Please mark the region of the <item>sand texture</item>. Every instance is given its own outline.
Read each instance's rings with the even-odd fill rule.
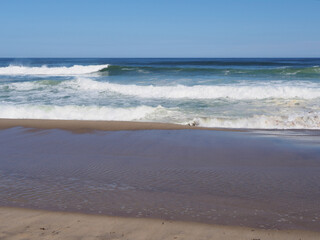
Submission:
[[[245,240],[276,240],[320,240],[320,233],[313,232],[297,231],[258,230],[258,229],[209,225],[196,223],[184,222],[175,222],[149,219],[127,218],[100,216],[80,214],[53,212],[34,210],[7,208],[0,208],[0,239],[7,240],[30,239],[34,240],[41,239],[67,239],[71,240],[82,239],[90,240],[91,239],[125,239],[138,240],[147,239],[152,240],[177,239],[194,240],[209,239],[226,240],[230,239]]]
[[[95,130],[107,131],[128,130],[170,130],[188,129],[219,130],[227,130],[225,129],[206,128],[186,125],[173,124],[167,123],[144,122],[114,121],[99,121],[77,120],[59,120],[17,119],[0,119],[0,129],[5,129],[15,127],[35,128],[40,129],[58,129],[69,130],[75,132],[89,132]]]

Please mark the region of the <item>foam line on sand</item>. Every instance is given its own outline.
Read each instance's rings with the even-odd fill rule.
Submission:
[[[87,132],[96,130],[105,131],[133,130],[177,130],[188,129],[217,130],[221,130],[225,131],[229,129],[207,128],[175,124],[166,123],[144,122],[118,121],[101,121],[79,120],[49,120],[27,119],[0,119],[0,129],[6,129],[16,127],[34,128],[43,129],[59,129],[68,130],[76,132]],[[237,131],[235,130],[229,130],[232,131]]]

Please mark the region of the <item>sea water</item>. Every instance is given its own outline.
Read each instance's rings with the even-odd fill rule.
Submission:
[[[105,59],[101,58],[79,59],[52,59],[38,58],[36,59],[0,59],[0,118],[98,120],[137,121],[159,122],[185,124],[207,127],[237,128],[274,129],[320,129],[320,59],[263,59],[197,59],[193,58],[173,59],[142,59]]]

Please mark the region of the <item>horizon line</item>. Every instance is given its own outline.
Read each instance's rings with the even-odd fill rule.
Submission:
[[[320,59],[320,55],[319,57],[0,57],[0,59],[39,59],[43,58],[50,59],[59,59],[63,58],[68,59],[187,59],[237,59]]]

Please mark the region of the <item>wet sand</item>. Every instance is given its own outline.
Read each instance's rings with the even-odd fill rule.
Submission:
[[[319,133],[315,131],[266,131],[216,131],[201,129],[164,129],[158,128],[151,130],[138,122],[134,131],[127,131],[124,122],[112,129],[121,131],[102,131],[110,122],[101,122],[101,126],[96,127],[94,121],[87,126],[85,121],[60,121],[4,120],[0,125],[0,206],[18,207],[136,218],[144,218],[146,222],[155,219],[190,222],[185,224],[203,223],[216,225],[252,227],[262,229],[283,229],[320,231],[320,154]],[[36,130],[33,126],[40,126]]]
[[[0,119],[0,129],[5,129],[19,126],[20,127],[32,128],[43,129],[61,129],[76,132],[88,132],[96,130],[105,131],[133,130],[165,130],[198,129],[215,130],[232,131],[236,131],[234,130],[209,128],[205,128],[193,126],[174,124],[165,123],[145,122],[139,122],[117,121],[100,121],[78,120],[75,121],[71,120],[49,120],[27,119]]]
[[[70,213],[53,212],[33,210],[6,208],[0,208],[0,238],[4,240],[36,239],[84,239],[88,240],[95,239],[121,239],[126,240],[128,239],[143,240],[147,239],[152,240],[181,239],[190,240],[214,239],[225,240],[250,240],[254,239],[269,240],[319,240],[319,233],[303,231],[287,231],[265,230],[235,227],[221,226],[194,223],[178,222],[144,219],[98,216]]]

